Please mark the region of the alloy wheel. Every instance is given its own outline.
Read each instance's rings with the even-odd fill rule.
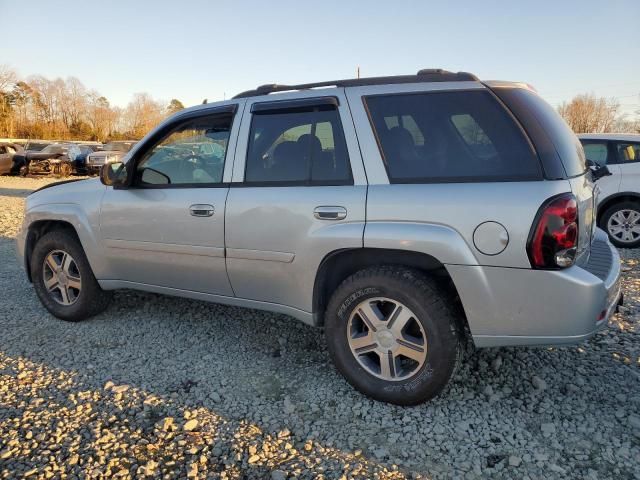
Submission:
[[[413,312],[401,302],[385,297],[378,297],[365,300],[357,305],[350,316],[347,327],[348,342],[352,353],[362,367],[376,377],[389,381],[399,381],[407,379],[419,371],[426,359],[427,353],[427,337],[423,327]]]
[[[640,212],[629,209],[623,209],[615,212],[609,219],[607,223],[607,229],[609,234],[620,242],[623,243],[632,243],[636,241],[640,238]]]
[[[70,306],[76,302],[80,294],[82,286],[80,273],[77,264],[71,255],[61,250],[54,250],[47,255],[43,263],[42,271],[45,288],[51,297],[58,303],[65,306]]]

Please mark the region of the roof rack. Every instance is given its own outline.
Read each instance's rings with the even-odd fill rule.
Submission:
[[[478,81],[479,79],[473,74],[466,72],[452,72],[441,69],[422,69],[415,75],[406,75],[362,78],[327,81],[323,82],[292,85],[269,84],[260,86],[253,90],[249,90],[236,95],[232,98],[243,98],[263,95],[267,95],[271,93],[296,90],[303,90],[321,87],[350,87],[372,85],[430,82],[461,81]]]

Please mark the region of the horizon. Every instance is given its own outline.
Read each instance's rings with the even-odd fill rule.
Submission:
[[[61,5],[42,1],[15,4],[0,0],[0,14],[6,19],[29,19],[9,22],[3,28],[6,40],[0,47],[0,58],[24,79],[34,75],[56,78],[77,77],[89,90],[96,90],[115,106],[125,107],[135,93],[147,92],[155,99],[169,102],[174,97],[187,106],[229,98],[238,93],[266,83],[294,84],[355,77],[358,66],[362,77],[412,74],[423,68],[441,68],[453,71],[469,71],[484,80],[492,79],[522,81],[532,85],[554,108],[580,94],[591,94],[619,101],[621,113],[634,116],[640,111],[640,65],[635,60],[640,49],[633,29],[617,29],[615,35],[604,35],[603,18],[640,18],[640,3],[627,0],[608,2],[539,2],[535,10],[497,1],[468,5],[462,17],[459,5],[424,5],[409,1],[373,9],[369,3],[343,4],[329,0],[316,12],[287,0],[266,10],[247,0],[241,6],[227,1],[211,4],[202,0],[191,0],[177,8],[166,1],[129,4],[121,0],[111,3],[108,9],[74,0]],[[610,64],[613,52],[621,59],[612,71]]]

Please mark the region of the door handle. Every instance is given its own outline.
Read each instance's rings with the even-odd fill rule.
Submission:
[[[210,217],[214,215],[215,209],[213,205],[205,204],[194,204],[189,207],[190,215],[198,217]]]
[[[347,212],[346,208],[339,206],[319,206],[314,209],[314,217],[321,220],[341,220],[347,217]]]

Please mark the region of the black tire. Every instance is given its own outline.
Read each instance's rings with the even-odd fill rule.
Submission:
[[[111,292],[102,290],[96,280],[79,240],[74,234],[65,230],[57,230],[48,233],[38,240],[34,248],[30,261],[31,276],[35,290],[41,302],[50,313],[59,318],[66,321],[77,322],[93,316],[105,310],[110,302],[112,296]],[[45,286],[43,272],[45,260],[50,253],[57,250],[67,252],[74,260],[82,283],[80,291],[72,305],[63,305],[57,302]]]
[[[66,162],[64,162],[59,165],[59,175],[64,178],[68,177],[73,173],[73,169],[70,163]]]
[[[628,201],[617,203],[609,207],[602,215],[600,219],[599,226],[602,229],[607,233],[611,242],[618,248],[635,248],[640,246],[640,236],[635,241],[624,241],[620,238],[618,238],[611,232],[609,230],[608,224],[612,216],[623,210],[629,210],[637,212],[640,216],[640,202]]]
[[[442,392],[456,371],[462,356],[462,348],[454,311],[446,294],[438,288],[433,279],[416,270],[394,266],[379,266],[360,271],[347,278],[332,295],[325,315],[325,330],[330,354],[337,368],[357,390],[376,400],[401,405],[415,405],[425,402]],[[420,368],[403,380],[385,380],[376,376],[363,367],[351,350],[348,338],[347,325],[353,310],[365,300],[377,297],[385,297],[402,303],[415,314],[415,318],[423,328],[427,338],[427,348],[426,359]]]

